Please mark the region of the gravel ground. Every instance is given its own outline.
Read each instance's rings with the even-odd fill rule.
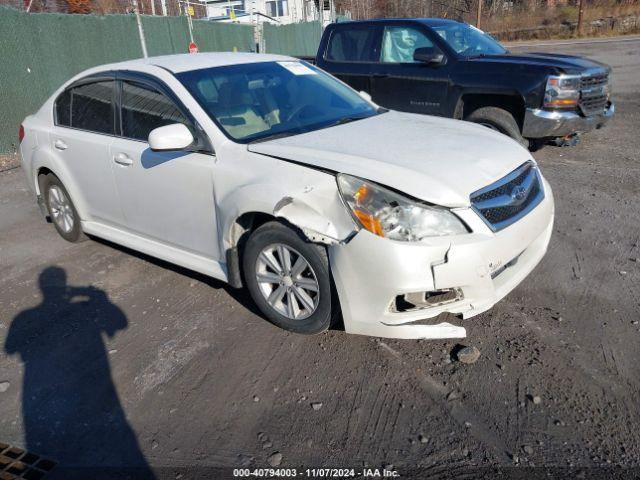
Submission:
[[[19,158],[17,154],[0,154],[0,172],[19,166]]]
[[[216,467],[290,467],[394,467],[403,478],[496,478],[491,468],[501,467],[504,478],[532,478],[548,474],[542,467],[554,468],[546,478],[636,478],[640,470],[640,348],[640,228],[640,154],[640,41],[544,46],[545,50],[586,55],[613,65],[617,114],[609,127],[586,136],[577,148],[545,148],[535,154],[554,190],[558,216],[549,252],[531,276],[489,312],[468,321],[468,338],[460,343],[480,349],[478,361],[467,365],[450,357],[457,342],[388,340],[346,335],[336,331],[311,338],[280,331],[259,317],[247,296],[217,282],[103,242],[65,243],[41,218],[18,169],[0,174],[0,346],[0,441],[28,448],[70,466],[137,466],[137,478],[195,478],[222,478],[231,474]]]

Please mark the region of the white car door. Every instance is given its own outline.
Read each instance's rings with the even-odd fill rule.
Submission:
[[[115,179],[128,231],[155,241],[215,260],[220,260],[217,236],[213,174],[215,159],[214,155],[192,151],[154,152],[148,147],[148,135],[154,128],[175,123],[184,123],[194,131],[193,125],[183,108],[170,99],[164,87],[148,79],[136,76],[134,81],[124,76],[120,82],[120,135],[110,144],[110,156],[113,162]]]
[[[59,159],[71,181],[77,188],[77,192],[82,198],[72,200],[83,205],[85,221],[92,221],[119,226],[125,224],[115,185],[109,153],[109,148],[114,139],[114,104],[115,78],[102,75],[98,77],[90,77],[74,83],[57,98],[55,109],[55,124],[49,135],[52,151]]]

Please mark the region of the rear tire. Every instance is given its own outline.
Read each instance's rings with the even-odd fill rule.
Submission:
[[[82,231],[80,218],[76,209],[66,189],[60,180],[54,174],[46,174],[40,181],[40,187],[47,210],[54,226],[61,237],[70,242],[78,242],[86,238]]]
[[[245,246],[242,261],[245,284],[258,308],[270,322],[286,330],[302,334],[316,334],[327,330],[332,323],[333,298],[327,253],[324,248],[306,241],[297,232],[281,223],[275,221],[264,224],[251,234]]]
[[[497,107],[483,107],[474,111],[464,119],[471,122],[477,123],[497,131],[512,138],[526,148],[529,148],[529,141],[522,137],[518,124],[512,114],[505,110]]]

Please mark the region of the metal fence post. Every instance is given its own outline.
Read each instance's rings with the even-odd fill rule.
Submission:
[[[138,7],[138,3],[137,0],[132,0],[135,15],[137,24],[140,42],[143,55],[144,59],[148,57],[148,55],[145,36],[143,27]]]

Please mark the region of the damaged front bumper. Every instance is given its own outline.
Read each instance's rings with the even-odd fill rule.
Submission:
[[[472,209],[462,209],[455,211],[471,228],[473,233],[451,237],[440,237],[417,243],[398,242],[382,238],[362,230],[348,242],[329,247],[331,267],[339,297],[346,332],[392,338],[420,339],[462,338],[467,335],[464,327],[433,318],[447,312],[466,319],[488,310],[512,290],[531,272],[546,253],[553,226],[554,202],[549,184],[544,180],[545,198],[534,210],[512,225],[496,233],[492,232]]]
[[[585,133],[602,127],[614,116],[615,110],[614,104],[610,102],[602,113],[589,116],[585,116],[580,113],[574,112],[551,111],[542,109],[534,109],[528,108],[525,113],[522,135],[526,138],[547,138],[562,137],[578,133]]]

